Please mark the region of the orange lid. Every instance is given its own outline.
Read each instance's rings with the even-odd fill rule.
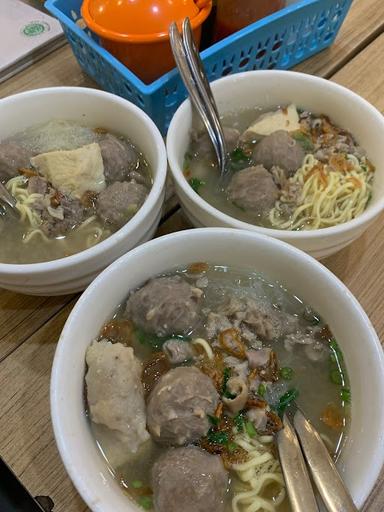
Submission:
[[[82,7],[82,15],[89,28],[100,35],[108,38],[139,42],[146,42],[168,37],[168,28],[173,21],[180,22],[186,17],[190,18],[192,26],[196,25],[197,18],[200,18],[199,14],[207,9],[211,9],[211,0],[188,0],[84,0]]]

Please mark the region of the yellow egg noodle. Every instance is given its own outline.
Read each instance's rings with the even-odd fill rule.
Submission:
[[[364,158],[360,161],[353,155],[345,155],[347,169],[337,170],[330,165],[319,162],[311,153],[304,158],[303,164],[289,180],[274,208],[269,212],[269,219],[274,228],[293,230],[311,230],[333,226],[350,220],[361,214],[366,207],[371,196],[372,190],[373,173],[370,166],[365,164]],[[289,207],[293,212],[288,220],[285,213]],[[296,189],[298,191],[296,195],[291,192]]]
[[[43,194],[35,193],[29,193],[27,189],[28,179],[24,176],[20,175],[10,179],[5,185],[7,189],[16,200],[16,207],[20,214],[20,219],[22,223],[28,223],[31,228],[23,237],[23,243],[27,243],[36,237],[41,237],[43,241],[49,243],[53,240],[48,238],[40,228],[42,222],[40,214],[32,206],[35,202],[44,199]],[[82,222],[76,230],[84,230],[84,228],[88,228],[85,232],[86,240],[86,244],[88,248],[96,244],[106,235],[110,234],[109,230],[103,230],[100,226],[91,226],[98,218],[94,215]],[[65,237],[52,239],[59,240],[65,243]]]
[[[279,461],[275,457],[272,452],[273,440],[273,436],[259,436],[251,438],[245,433],[235,435],[234,442],[248,452],[248,458],[245,462],[231,465],[239,481],[235,489],[235,493],[232,502],[232,508],[233,512],[276,512],[283,501],[286,495],[285,485]],[[260,496],[270,484],[276,489],[274,498],[268,498]]]

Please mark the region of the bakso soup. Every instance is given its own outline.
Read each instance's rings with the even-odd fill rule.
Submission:
[[[375,169],[364,151],[349,132],[333,123],[327,116],[297,109],[295,104],[265,112],[255,109],[223,117],[224,133],[229,153],[229,176],[224,184],[220,179],[214,151],[207,133],[192,133],[192,141],[185,156],[184,173],[193,189],[213,206],[225,213],[242,221],[270,228],[289,230],[310,230],[334,226],[357,217],[364,211],[370,200]]]
[[[330,329],[319,315],[281,284],[255,272],[195,262],[187,267],[154,277],[131,292],[86,351],[85,407],[96,442],[112,473],[127,495],[144,509],[159,512],[290,512],[290,507],[275,444],[276,433],[282,428],[282,415],[293,401],[297,402],[319,431],[333,457],[337,459],[349,424],[350,392],[342,354]]]
[[[109,132],[102,128],[92,128],[73,122],[61,120],[54,120],[45,124],[29,128],[5,140],[0,143],[0,180],[16,200],[16,207],[20,214],[19,220],[0,208],[0,263],[31,263],[52,260],[74,254],[90,247],[105,239],[120,228],[135,215],[146,199],[152,184],[150,169],[142,153],[131,141],[120,135]]]

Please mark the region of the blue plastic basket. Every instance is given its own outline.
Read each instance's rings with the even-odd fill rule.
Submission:
[[[260,69],[287,69],[332,44],[353,0],[301,0],[249,26],[204,50],[202,56],[206,70],[210,80],[241,71]],[[80,66],[104,89],[130,100],[149,114],[164,135],[175,111],[186,96],[186,91],[176,69],[172,70],[149,85],[145,84],[134,74],[98,44],[98,37],[87,29],[81,28],[80,8],[82,0],[47,0],[45,6],[60,22]]]

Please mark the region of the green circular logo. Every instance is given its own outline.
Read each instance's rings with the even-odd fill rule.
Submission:
[[[50,27],[48,23],[40,21],[34,21],[29,23],[23,27],[21,33],[28,37],[32,37],[40,35],[50,30]]]

